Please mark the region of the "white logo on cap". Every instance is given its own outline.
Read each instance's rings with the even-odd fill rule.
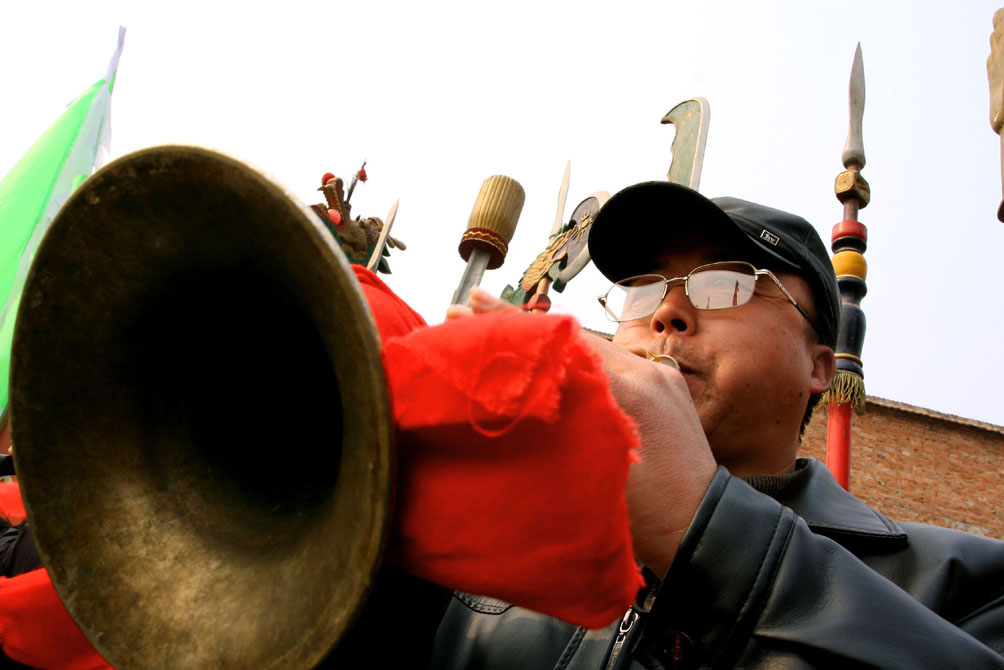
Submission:
[[[776,246],[780,239],[778,236],[773,234],[767,230],[763,229],[759,237],[772,245]]]

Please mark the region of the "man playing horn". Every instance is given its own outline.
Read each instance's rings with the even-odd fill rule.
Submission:
[[[600,300],[617,329],[612,342],[589,336],[617,403],[631,418],[639,434],[638,461],[630,465],[625,497],[634,557],[643,568],[645,583],[623,616],[598,631],[492,598],[457,592],[438,631],[433,668],[670,667],[1004,667],[1004,592],[1001,585],[1004,542],[921,524],[893,522],[844,491],[818,461],[796,458],[802,431],[817,397],[827,389],[833,376],[839,302],[836,282],[824,245],[811,225],[799,216],[732,198],[708,199],[678,184],[652,182],[629,187],[610,199],[593,224],[589,249],[599,270],[616,283]],[[476,322],[511,309],[483,292],[475,292],[470,309],[451,307],[451,318]],[[563,542],[561,537],[528,537],[526,545]],[[576,485],[554,474],[569,499]]]

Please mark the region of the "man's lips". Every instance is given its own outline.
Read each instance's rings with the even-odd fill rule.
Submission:
[[[688,361],[687,355],[683,355],[674,351],[665,351],[664,354],[672,356],[677,362],[681,373],[684,374],[695,375],[697,371]]]
[[[693,375],[699,375],[699,370],[688,363],[689,353],[680,354],[675,351],[661,350],[661,347],[651,347],[645,348],[638,345],[625,346],[621,345],[628,351],[638,356],[652,360],[655,356],[662,355],[671,356],[677,363],[682,374]]]

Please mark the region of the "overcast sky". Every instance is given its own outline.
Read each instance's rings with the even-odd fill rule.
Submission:
[[[867,87],[863,135],[873,202],[859,215],[869,232],[864,363],[868,393],[1002,426],[1004,409],[997,382],[1004,368],[1001,340],[1004,225],[995,219],[1001,196],[999,140],[989,127],[986,64],[995,2],[566,2],[366,2],[269,3],[264,11],[249,3],[72,3],[0,3],[0,175],[7,171],[71,100],[104,75],[121,24],[128,29],[112,105],[112,156],[172,141],[222,149],[270,173],[306,204],[320,201],[316,188],[327,170],[348,177],[366,160],[370,180],[353,195],[353,213],[384,217],[397,197],[401,199],[394,235],[408,244],[407,252],[393,252],[388,283],[431,322],[439,322],[465,267],[456,250],[482,180],[493,174],[508,174],[524,186],[527,200],[506,263],[481,283],[493,294],[514,283],[547,243],[566,160],[572,165],[566,213],[589,194],[667,176],[673,130],[659,121],[672,106],[695,95],[709,99],[712,114],[701,189],[707,196],[734,195],[798,213],[813,222],[826,243],[843,210],[832,193],[848,126],[848,81],[855,45],[862,44]],[[595,300],[606,284],[591,266],[555,298],[555,310],[573,313],[586,325],[610,331]]]

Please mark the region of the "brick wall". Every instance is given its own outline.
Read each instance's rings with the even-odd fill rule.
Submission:
[[[865,414],[853,417],[850,472],[850,490],[860,499],[897,521],[919,521],[954,528],[981,535],[1004,539],[1004,513],[1001,499],[1004,494],[1004,428],[869,396]],[[803,437],[801,455],[816,457],[825,462],[826,408],[818,408]]]

